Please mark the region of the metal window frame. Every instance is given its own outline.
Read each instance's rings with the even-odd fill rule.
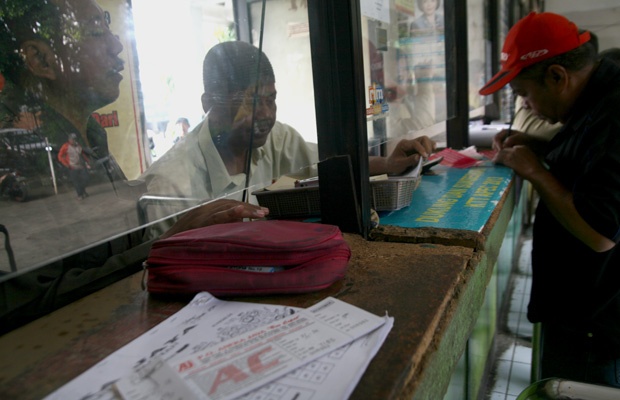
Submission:
[[[370,194],[368,179],[368,144],[366,123],[361,20],[359,0],[314,0],[308,2],[308,7],[314,82],[314,88],[319,154],[321,161],[336,157],[349,156],[354,182],[354,193],[347,192],[349,188],[322,184],[333,178],[329,168],[319,169],[319,178],[322,183],[321,206],[322,214],[328,214],[325,222],[337,224],[346,231],[355,230],[353,221],[356,216],[360,224],[358,231],[366,239],[370,229]],[[449,96],[449,117],[446,122],[448,146],[454,148],[467,147],[469,143],[468,130],[469,119],[468,86],[467,5],[466,0],[446,0],[444,9],[446,45],[447,87],[454,88],[455,96]],[[343,210],[343,199],[355,199],[347,208],[353,208],[354,217]]]

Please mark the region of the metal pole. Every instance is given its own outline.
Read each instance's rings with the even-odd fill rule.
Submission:
[[[48,154],[48,159],[50,167],[51,174],[53,186],[54,188],[54,192],[57,196],[57,187],[54,168],[51,153],[52,148],[49,144],[48,139],[49,138],[45,137],[45,142],[46,146],[45,148]]]

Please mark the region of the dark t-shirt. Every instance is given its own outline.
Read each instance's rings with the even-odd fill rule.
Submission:
[[[534,223],[532,263],[533,269],[533,282],[528,317],[532,322],[555,322],[578,327],[602,339],[603,347],[620,356],[620,259],[620,249],[617,245],[612,250],[601,253],[595,252],[578,240],[560,225],[542,200],[537,209]],[[551,173],[567,188],[573,193],[575,206],[582,217],[597,231],[617,243],[620,241],[620,107],[620,67],[604,59],[592,76],[587,86],[573,109],[573,114],[563,128],[552,140],[545,159]]]
[[[119,166],[109,152],[107,134],[104,128],[93,118],[89,117],[87,124],[87,134],[88,143],[79,136],[78,141],[91,162],[94,173],[100,173],[104,179],[116,181],[126,179],[124,174]],[[47,138],[56,158],[59,148],[67,141],[70,133],[77,133],[75,127],[66,119],[51,108],[45,105],[41,106],[41,126],[36,130],[40,135]]]

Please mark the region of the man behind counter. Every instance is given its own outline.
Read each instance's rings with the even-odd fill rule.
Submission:
[[[620,67],[606,57],[599,60],[587,32],[580,33],[576,25],[560,15],[549,13],[531,13],[516,24],[508,33],[502,51],[502,69],[479,92],[484,95],[492,94],[509,83],[516,94],[522,97],[525,107],[551,123],[560,122],[564,125],[549,143],[520,132],[501,131],[494,139],[494,146],[498,151],[495,161],[511,168],[519,175],[530,182],[541,198],[534,219],[532,260],[533,278],[528,313],[528,320],[541,323],[541,378],[555,377],[620,387],[620,249],[617,244],[620,238],[620,115],[616,110],[620,100]]]
[[[27,1],[4,1],[0,10],[0,48],[0,73],[14,85],[19,83],[21,90],[25,90],[37,109],[42,106],[45,111],[43,120],[47,127],[71,127],[56,130],[66,136],[73,131],[79,132],[82,143],[96,143],[107,151],[107,140],[101,127],[93,131],[87,129],[97,122],[90,118],[90,112],[115,100],[118,96],[122,61],[117,57],[123,46],[110,30],[103,11],[94,0],[31,0]],[[140,243],[139,234],[115,239],[110,241],[4,281],[0,286],[0,334],[113,282],[137,270],[148,254],[151,242]],[[161,237],[166,237],[182,231],[212,224],[239,221],[245,218],[264,218],[269,211],[260,207],[231,200],[219,200],[194,209],[184,215]],[[70,33],[63,30],[68,26],[72,27]]]
[[[209,199],[226,196],[241,200],[246,183],[246,164],[249,151],[251,155],[249,187],[258,189],[268,185],[274,180],[285,174],[312,174],[305,169],[318,162],[317,145],[306,142],[295,129],[276,120],[276,100],[275,75],[267,56],[251,44],[239,40],[217,44],[206,54],[203,64],[203,76],[204,92],[201,99],[206,116],[202,122],[180,142],[152,165],[141,178],[147,182],[149,194],[200,199]],[[371,175],[384,174],[399,174],[419,161],[419,157],[428,157],[435,148],[435,143],[425,136],[410,140],[400,140],[389,157],[369,157],[369,170]],[[254,94],[258,85],[255,113],[252,113]],[[160,210],[159,217],[164,217],[167,212]],[[257,62],[261,67],[257,74]]]

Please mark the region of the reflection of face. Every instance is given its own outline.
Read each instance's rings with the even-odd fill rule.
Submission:
[[[525,79],[517,77],[510,84],[514,92],[518,95],[522,97],[525,108],[530,109],[537,116],[551,123],[555,123],[559,121],[560,115],[559,111],[557,107],[558,103],[557,99],[553,96],[547,86],[532,79]]]
[[[95,109],[115,101],[119,95],[119,84],[123,77],[119,72],[123,70],[123,62],[117,55],[123,50],[123,46],[117,37],[111,32],[102,10],[93,0],[53,0],[58,4],[63,15],[65,33],[63,37],[65,44],[57,54],[60,61],[57,84],[67,91]]]
[[[253,142],[253,148],[261,147],[265,144],[269,134],[275,123],[277,110],[276,99],[276,91],[274,82],[260,86],[258,91],[254,119],[255,121],[253,129],[254,133]],[[230,109],[231,115],[234,115],[232,125],[230,143],[235,145],[247,147],[250,138],[252,118],[253,100],[255,91],[254,87],[250,87],[243,92],[239,92],[231,96]]]
[[[423,0],[422,3],[422,10],[425,15],[433,15],[435,12],[437,8],[437,0]]]

